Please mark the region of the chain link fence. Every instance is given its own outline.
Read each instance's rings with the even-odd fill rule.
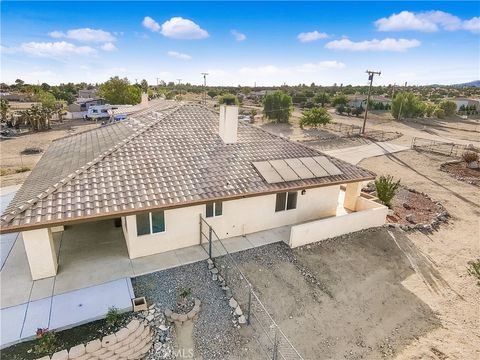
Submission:
[[[480,149],[475,147],[471,145],[467,145],[459,144],[448,142],[442,142],[429,139],[414,137],[411,144],[411,149],[430,152],[437,153],[453,157],[460,157],[466,150],[471,151],[480,152]]]
[[[274,320],[259,298],[250,282],[239,267],[235,260],[213,229],[201,215],[200,218],[200,243],[214,263],[219,272],[219,274],[229,288],[234,290],[234,297],[243,310],[247,321],[247,325],[254,329],[255,337],[261,348],[264,354],[266,359],[279,360],[303,360],[303,358],[295,348]]]

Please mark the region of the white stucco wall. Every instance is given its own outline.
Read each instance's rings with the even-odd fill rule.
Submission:
[[[222,216],[206,219],[220,238],[226,238],[246,234],[290,224],[295,224],[335,214],[338,201],[340,187],[338,185],[305,190],[305,195],[301,195],[301,191],[298,192],[297,209],[275,212],[276,194],[227,201],[223,202]],[[200,214],[205,218],[205,205],[190,206],[165,211],[165,232],[147,235],[137,236],[136,219],[134,215],[125,217],[124,233],[131,258],[135,258],[199,244],[200,240],[200,229],[199,224]]]
[[[290,236],[289,244],[292,248],[316,242],[330,238],[357,231],[374,227],[382,226],[385,222],[388,210],[388,208],[371,200],[360,197],[357,198],[356,205],[356,212],[314,221],[292,226]]]

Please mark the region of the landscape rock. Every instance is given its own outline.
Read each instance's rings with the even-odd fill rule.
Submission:
[[[240,324],[244,324],[246,323],[246,319],[244,315],[241,315],[238,319],[238,323]]]
[[[236,300],[232,297],[231,299],[230,297],[229,304],[230,307],[235,309],[236,308],[238,304]]]

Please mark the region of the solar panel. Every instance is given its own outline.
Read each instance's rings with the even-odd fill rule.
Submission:
[[[285,181],[288,181],[299,180],[300,178],[289,166],[284,160],[270,160],[269,162],[275,169]]]
[[[295,172],[302,179],[306,179],[315,178],[315,176],[300,160],[296,158],[291,158],[293,159],[285,159],[285,161]]]
[[[298,159],[316,176],[314,177],[322,177],[329,176],[329,175],[326,170],[322,167],[311,157],[303,157]]]
[[[343,173],[329,160],[324,156],[318,156],[313,158],[316,162],[320,164],[330,175],[338,175]]]
[[[264,179],[269,183],[277,183],[284,182],[284,180],[272,166],[268,161],[264,161],[260,162],[253,162],[253,165]]]
[[[253,165],[266,182],[271,184],[275,183],[316,178],[342,174],[341,170],[336,167],[326,156],[317,156],[315,157],[306,157],[254,162],[252,163]]]

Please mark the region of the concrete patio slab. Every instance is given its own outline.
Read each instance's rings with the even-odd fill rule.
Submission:
[[[183,249],[175,250],[175,254],[176,254],[179,260],[182,265],[191,263],[199,261],[205,260],[209,257],[207,253],[202,247],[198,246],[191,246],[193,247],[188,247]]]
[[[262,246],[281,241],[284,241],[288,243],[290,236],[290,232],[291,226],[283,226],[277,228],[266,231],[257,232],[257,233],[248,234],[246,237],[251,244],[255,247]]]
[[[55,281],[55,277],[49,277],[51,278],[47,278],[39,280],[33,282],[32,288],[29,301],[33,301],[38,300],[49,297],[52,295]]]
[[[222,242],[228,252],[232,253],[241,251],[253,248],[254,246],[248,239],[248,237],[244,236],[236,236],[238,237],[227,238],[229,239],[222,240]]]
[[[174,267],[182,265],[179,259],[177,256],[175,251],[170,251],[164,253],[158,254],[132,259],[131,262],[133,269],[134,276],[142,275],[145,274]]]
[[[36,334],[36,330],[39,328],[49,328],[49,321],[52,298],[45,298],[40,300],[30,302],[26,310],[26,314],[22,332],[20,338],[22,339],[33,338]]]
[[[0,310],[1,318],[0,348],[3,347],[3,344],[7,344],[15,342],[20,338],[22,329],[24,322],[27,306],[27,304],[22,304],[22,305],[6,308]]]
[[[125,278],[103,284],[69,292],[64,294],[53,296],[49,329],[63,329],[68,328],[104,317],[110,307],[114,306],[120,311],[131,310],[132,306],[130,294],[131,283],[130,278]]]
[[[340,149],[324,151],[328,155],[335,157],[355,165],[359,163],[362,160],[366,158],[388,154],[406,150],[410,149],[408,147],[387,142],[378,142],[365,145]]]

